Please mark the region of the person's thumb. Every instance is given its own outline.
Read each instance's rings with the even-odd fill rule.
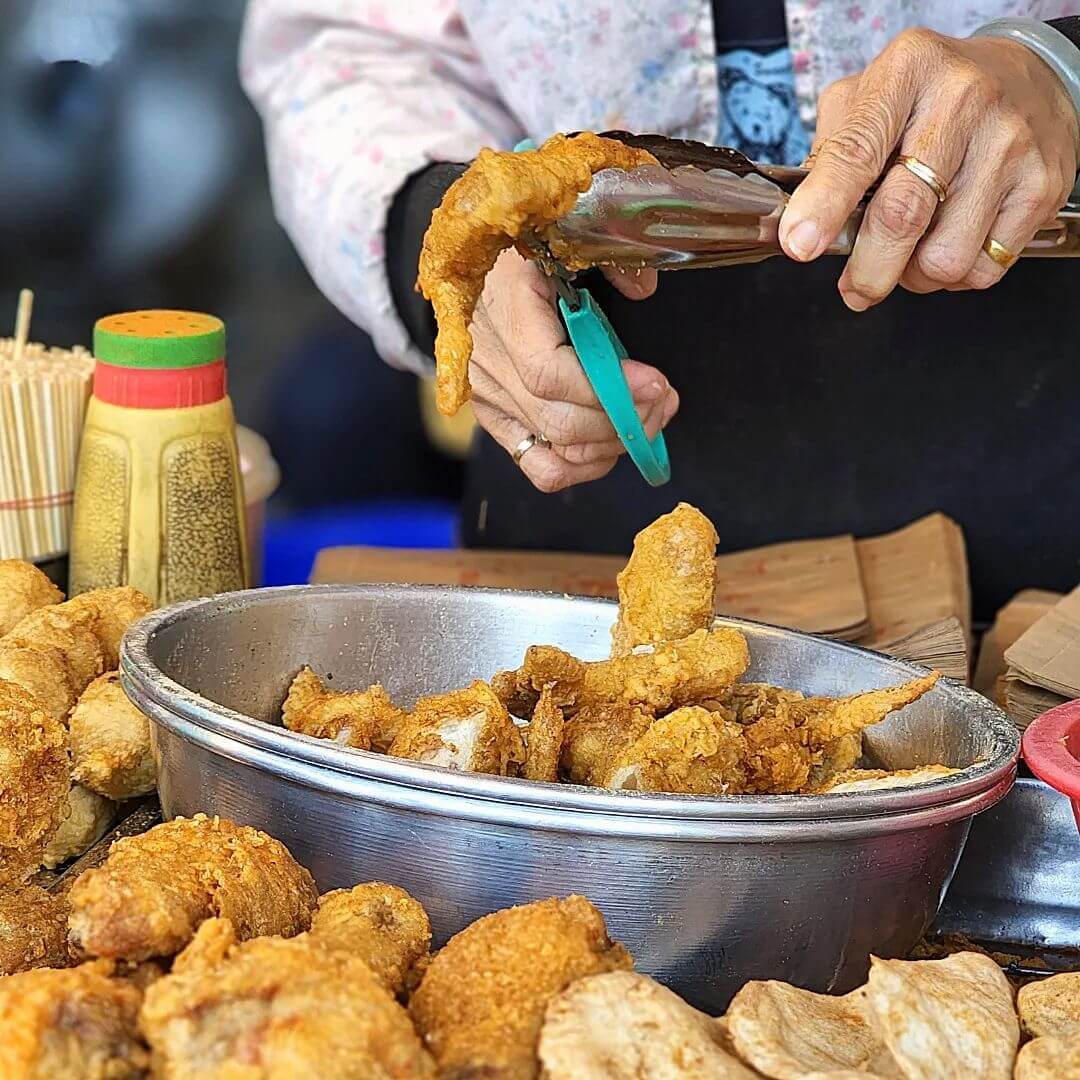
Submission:
[[[638,300],[652,296],[656,291],[658,279],[657,270],[650,268],[644,268],[633,270],[628,270],[618,267],[605,266],[601,268],[603,274],[614,286],[620,293],[629,299]]]

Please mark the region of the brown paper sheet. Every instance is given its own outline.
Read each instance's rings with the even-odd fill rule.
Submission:
[[[937,670],[946,677],[967,683],[969,675],[969,658],[965,630],[958,619],[951,616],[914,631],[894,641],[881,641],[874,646],[878,651]]]
[[[1080,585],[1054,605],[1047,613],[1030,627],[1005,653],[1005,660],[1008,666],[1007,678],[1018,678],[1024,682],[1070,699],[1080,697]]]
[[[998,701],[1000,679],[1004,676],[1006,668],[1004,654],[1018,639],[1062,598],[1062,594],[1038,589],[1026,589],[1016,594],[998,611],[992,625],[982,638],[973,685],[981,694]]]

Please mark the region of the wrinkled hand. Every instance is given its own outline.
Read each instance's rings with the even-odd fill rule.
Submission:
[[[509,453],[528,435],[544,436],[553,446],[535,446],[521,457],[520,468],[537,489],[548,493],[605,476],[614,466],[624,450],[599,403],[571,346],[554,306],[555,286],[533,265],[511,249],[503,252],[488,277],[471,326],[474,348],[470,368],[473,410],[479,424]],[[634,360],[624,363],[624,372],[648,436],[652,439],[674,416],[679,404],[678,395],[659,370]],[[607,276],[624,295],[639,300],[656,291],[656,271],[644,271],[638,276],[613,271]]]
[[[915,292],[987,288],[1006,272],[981,249],[990,237],[1017,255],[1064,203],[1077,176],[1078,122],[1070,97],[1052,70],[1022,44],[995,38],[953,39],[925,30],[911,30],[897,37],[863,73],[832,84],[821,97],[811,172],[789,202],[780,226],[781,243],[788,255],[803,262],[821,255],[896,149],[929,165],[950,188],[942,205],[930,187],[900,164],[894,164],[870,202],[851,256],[838,284],[848,307],[859,312],[885,299],[898,283]]]

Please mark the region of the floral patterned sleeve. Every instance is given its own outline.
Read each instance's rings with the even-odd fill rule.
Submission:
[[[390,201],[409,175],[433,161],[469,159],[483,145],[513,145],[520,131],[493,91],[458,18],[455,0],[250,0],[241,51],[241,79],[264,121],[272,189],[277,214],[319,287],[338,308],[370,333],[381,356],[391,365],[424,373],[431,364],[411,343],[394,309],[384,258],[384,229]]]

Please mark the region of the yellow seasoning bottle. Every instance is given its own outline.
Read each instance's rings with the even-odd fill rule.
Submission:
[[[88,407],[76,479],[70,554],[70,594],[121,584],[135,585],[159,605],[246,587],[249,574],[244,523],[244,502],[232,406],[226,391],[224,324],[214,316],[182,311],[150,310],[113,315],[99,320],[94,331],[95,372],[93,393]]]

